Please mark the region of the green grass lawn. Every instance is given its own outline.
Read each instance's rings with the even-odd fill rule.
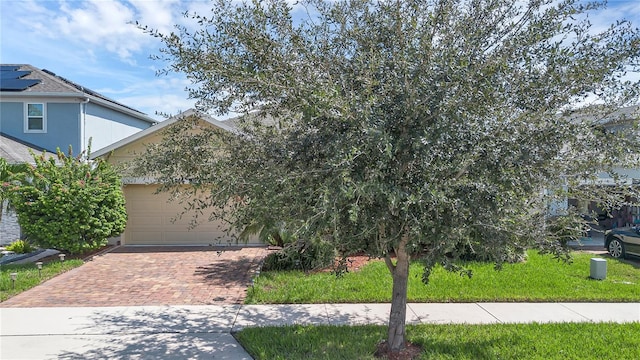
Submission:
[[[510,302],[585,301],[621,302],[640,301],[640,269],[629,263],[607,258],[607,278],[601,281],[589,279],[590,259],[598,255],[575,251],[572,264],[559,262],[550,256],[542,256],[531,250],[525,263],[506,264],[501,271],[494,270],[493,264],[478,262],[466,263],[467,267],[474,271],[471,279],[447,271],[440,267],[434,268],[429,285],[421,283],[421,265],[416,262],[411,265],[408,292],[408,302],[451,302],[506,301]],[[262,272],[255,282],[255,286],[249,289],[246,304],[288,303],[335,303],[390,302],[392,279],[383,261],[377,261],[366,265],[360,271],[349,273],[339,278],[329,273],[306,274],[299,271],[277,272]]]
[[[47,280],[61,273],[82,265],[84,261],[76,259],[73,259],[62,262],[56,261],[43,264],[43,267],[40,275],[35,263],[21,264],[8,264],[0,265],[0,301],[4,301],[9,298],[15,295],[38,285],[42,282]],[[10,273],[17,273],[15,284],[15,289],[12,283]]]
[[[562,323],[558,324],[503,324],[481,325],[425,325],[407,326],[407,340],[423,348],[419,359],[596,359],[640,359],[640,323],[621,324],[601,323]],[[256,360],[299,359],[313,360],[318,359],[376,359],[373,355],[377,343],[386,338],[386,328],[382,326],[309,326],[294,325],[282,327],[247,328],[235,334],[236,338]]]

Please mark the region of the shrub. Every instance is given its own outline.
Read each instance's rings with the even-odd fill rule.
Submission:
[[[287,223],[282,221],[275,221],[269,218],[258,220],[254,220],[254,222],[248,225],[239,233],[239,241],[248,241],[252,235],[258,235],[258,238],[263,242],[273,246],[284,247],[289,244],[294,242],[298,239],[294,234],[287,229]]]
[[[326,242],[320,240],[310,241],[299,240],[284,246],[283,249],[269,255],[265,259],[263,270],[267,271],[276,270],[298,270],[309,271],[318,269],[333,265],[335,258],[335,251],[332,245]]]
[[[89,161],[89,157],[82,154],[78,157],[66,156],[58,150],[57,158],[45,159],[44,155],[34,156],[35,166],[30,166],[8,187],[9,195],[15,209],[19,223],[27,239],[43,247],[67,251],[73,254],[100,248],[106,244],[108,238],[119,235],[124,229],[126,224],[126,215],[125,202],[119,177],[110,165],[102,160]]]
[[[28,241],[22,240],[17,240],[6,247],[6,250],[16,252],[14,253],[20,254],[24,254],[32,252],[36,249],[27,242]]]
[[[473,247],[470,243],[460,244],[456,247],[456,251],[460,260],[467,261],[494,262],[517,263],[525,261],[527,257],[526,249],[505,249],[505,251],[498,260],[490,254],[476,250],[481,248],[481,243],[475,242]]]

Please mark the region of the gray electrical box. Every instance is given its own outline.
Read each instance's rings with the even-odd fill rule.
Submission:
[[[606,278],[607,268],[607,264],[606,259],[598,258],[590,258],[590,277],[594,279],[600,280],[604,280]]]

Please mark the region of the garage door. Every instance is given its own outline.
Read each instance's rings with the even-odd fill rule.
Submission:
[[[231,238],[224,233],[225,225],[220,222],[204,222],[193,229],[189,229],[189,223],[192,218],[191,214],[185,214],[182,219],[176,219],[183,206],[177,202],[167,202],[167,194],[154,194],[158,186],[150,185],[126,185],[124,189],[128,218],[127,226],[121,240],[124,245],[227,245]],[[255,238],[250,243],[258,243]]]

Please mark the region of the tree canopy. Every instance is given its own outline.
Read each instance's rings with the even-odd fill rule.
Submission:
[[[617,188],[616,195],[592,184],[597,172],[613,172],[617,166],[638,166],[637,118],[616,119],[615,109],[638,104],[639,82],[624,76],[639,72],[640,33],[623,19],[600,32],[592,29],[588,16],[603,5],[579,1],[443,0],[383,1],[357,0],[336,1],[306,0],[293,7],[286,1],[229,2],[213,0],[209,14],[186,14],[197,21],[198,27],[179,26],[169,35],[146,29],[164,43],[158,58],[168,62],[165,71],[184,72],[193,83],[188,90],[202,111],[240,112],[235,133],[191,131],[195,123],[183,120],[158,148],[151,147],[137,165],[175,191],[188,178],[191,191],[206,193],[206,200],[190,203],[191,207],[230,222],[237,230],[257,222],[284,221],[299,238],[320,237],[345,253],[362,252],[385,259],[394,280],[388,344],[392,352],[403,348],[408,261],[420,258],[425,264],[425,283],[434,264],[443,263],[455,270],[454,260],[468,250],[500,263],[529,247],[561,251],[556,240],[545,235],[548,204],[568,196],[599,201],[615,207],[621,191],[635,191],[633,187]],[[609,132],[603,122],[626,121],[629,131]]]

